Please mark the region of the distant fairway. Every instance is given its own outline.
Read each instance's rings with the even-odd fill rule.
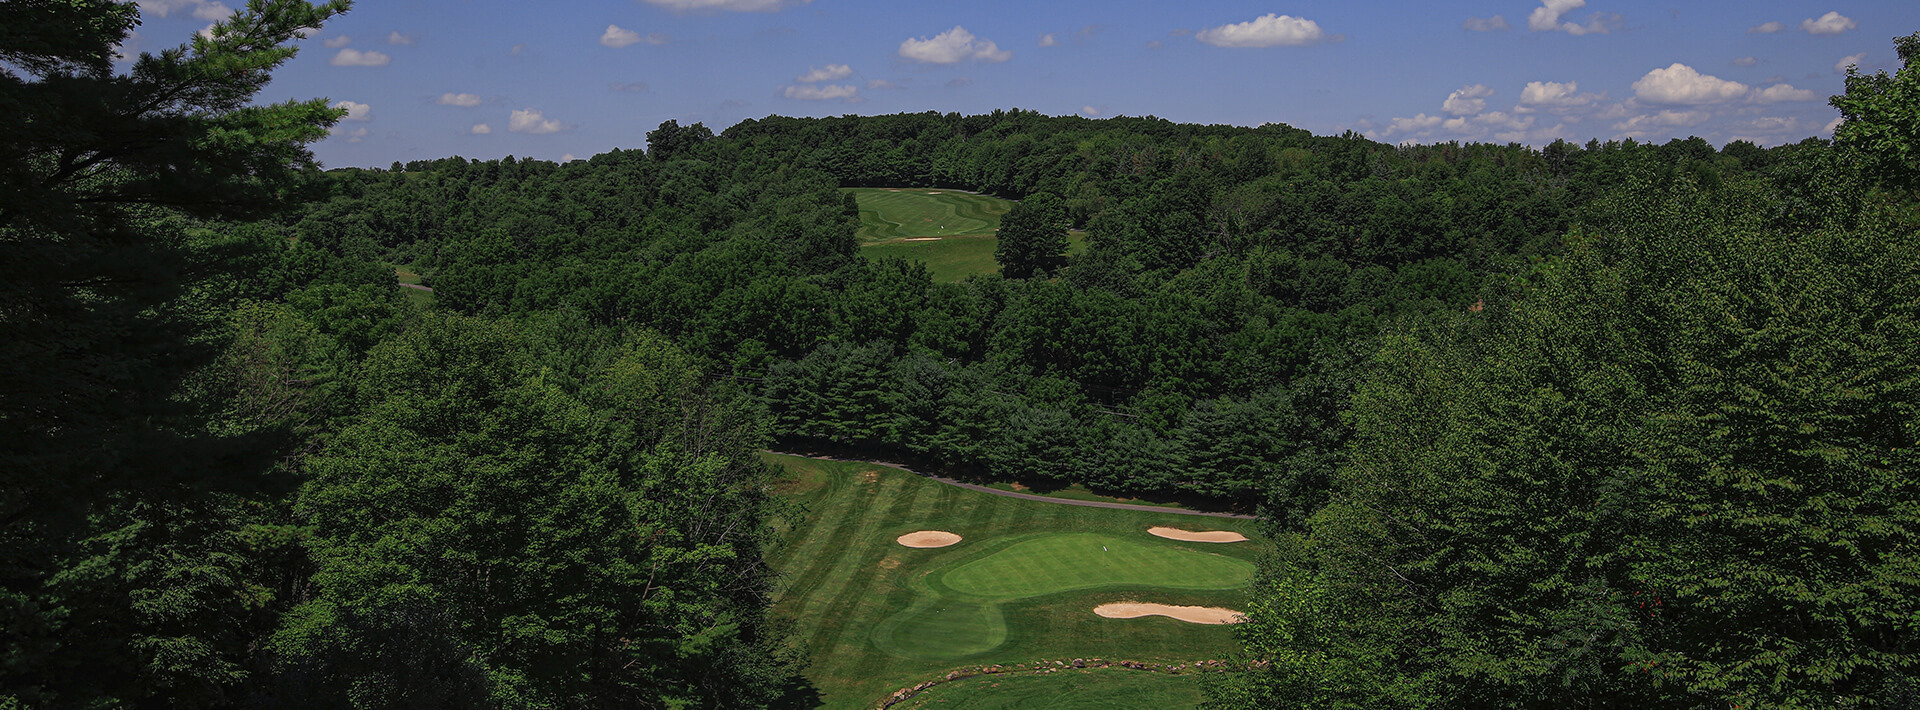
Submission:
[[[1246,586],[1262,543],[1187,544],[1147,534],[1148,526],[1170,525],[1256,534],[1254,521],[1187,517],[1151,512],[1085,508],[991,496],[879,466],[767,455],[794,473],[781,494],[807,508],[808,515],[782,531],[783,541],[769,557],[785,575],[774,613],[793,620],[815,661],[808,674],[830,708],[865,708],[882,695],[963,666],[1083,657],[1163,662],[1224,658],[1237,649],[1230,627],[1194,625],[1162,617],[1111,620],[1091,613],[1096,605],[1120,600],[1244,608]],[[1020,689],[970,681],[945,693],[943,707],[1191,707],[1197,692],[1193,679],[1139,673],[1099,683],[1119,697],[1151,699],[1132,705],[1066,699],[1078,686],[1060,673],[1061,683],[1022,683]],[[904,548],[894,538],[917,530],[945,530],[965,538],[949,548]]]
[[[996,197],[952,190],[907,188],[846,188],[855,196],[860,208],[861,226],[856,235],[862,243],[908,238],[991,235],[997,230],[1001,218],[1015,203]]]

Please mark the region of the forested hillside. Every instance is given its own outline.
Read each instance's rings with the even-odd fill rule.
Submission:
[[[1740,142],[1718,150],[1698,139],[1657,146],[1629,142],[1545,147],[1466,145],[1394,147],[1352,136],[1318,137],[1286,127],[1183,126],[1155,119],[1085,120],[1014,111],[985,116],[923,115],[749,121],[714,136],[702,127],[660,126],[649,153],[615,152],[568,164],[452,159],[331,175],[340,193],[287,227],[303,241],[337,245],[419,268],[444,309],[504,316],[562,308],[603,326],[644,325],[668,334],[704,361],[709,375],[736,378],[764,396],[779,435],[892,452],[990,477],[1083,483],[1115,493],[1185,495],[1297,522],[1319,505],[1344,429],[1336,419],[1379,330],[1390,325],[1485,307],[1562,246],[1570,226],[1602,217],[1600,198],[1634,181],[1752,185],[1769,225],[1802,225],[1833,196],[1816,189],[1836,167],[1819,141],[1765,150]],[[962,188],[1022,199],[1002,233],[1033,223],[1085,227],[1092,247],[1068,266],[1054,251],[1005,268],[1010,277],[935,285],[916,264],[858,259],[851,236],[856,211],[834,186],[890,184]]]

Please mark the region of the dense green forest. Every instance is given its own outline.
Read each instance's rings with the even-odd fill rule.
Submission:
[[[1218,707],[1909,707],[1920,700],[1920,458],[1920,35],[1895,40],[1906,69],[1849,77],[1837,137],[1766,148],[1743,142],[1385,145],[1351,134],[997,112],[750,120],[721,131],[665,122],[638,148],[571,162],[446,159],[321,172],[305,149],[341,116],[322,101],[251,105],[294,38],[347,6],[261,1],[180,49],[144,56],[117,76],[110,58],[139,17],[133,4],[50,1],[0,4],[0,162],[0,439],[0,707],[755,707],[803,696],[805,652],[767,613],[775,576],[762,557],[784,507],[755,452],[773,445],[845,447],[986,479],[1068,484],[1262,514],[1282,549],[1257,578],[1242,671],[1209,688]],[[859,257],[854,186],[941,186],[1020,200],[1001,223],[1000,273],[935,284],[920,263]],[[430,308],[406,301],[393,285],[396,265],[417,271],[434,291]],[[1087,230],[1088,251],[1066,258],[1067,228]]]

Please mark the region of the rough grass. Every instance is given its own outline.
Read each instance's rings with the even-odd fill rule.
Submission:
[[[1068,669],[1046,674],[1011,674],[974,677],[940,685],[896,706],[894,710],[1161,710],[1196,707],[1202,700],[1201,679],[1196,675],[1175,676],[1121,669]]]
[[[891,692],[963,666],[1083,657],[1163,662],[1222,658],[1237,648],[1230,627],[1193,625],[1161,617],[1126,620],[1106,619],[1091,613],[1097,604],[1123,600],[1244,608],[1244,581],[1263,544],[1203,545],[1161,539],[1145,532],[1152,525],[1196,526],[1196,518],[1150,512],[1097,509],[1006,498],[957,488],[885,467],[768,455],[792,473],[779,492],[805,509],[806,514],[782,526],[783,540],[768,556],[785,575],[774,613],[791,620],[814,660],[808,676],[830,708],[864,708]],[[895,536],[929,528],[962,534],[963,542],[947,548],[913,549],[896,544]],[[1207,518],[1203,527],[1258,534],[1252,521]],[[1139,557],[1142,571],[1129,571],[1097,546],[1105,539],[1111,555]],[[1035,568],[1062,567],[1037,575]]]

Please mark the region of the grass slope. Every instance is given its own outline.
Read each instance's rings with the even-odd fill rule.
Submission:
[[[976,677],[939,685],[896,706],[894,710],[1158,710],[1195,707],[1203,700],[1199,677],[1190,675],[1178,676],[1114,669],[1069,669],[1049,674],[1011,674]]]
[[[1253,522],[1079,507],[1000,497],[957,488],[885,467],[768,455],[792,473],[781,492],[807,512],[782,530],[783,542],[768,555],[786,575],[774,612],[792,621],[814,660],[809,676],[831,708],[863,708],[896,689],[941,675],[956,666],[1082,657],[1152,661],[1187,661],[1223,657],[1237,648],[1229,627],[1194,625],[1159,617],[1128,620],[1103,619],[1090,611],[1098,604],[1123,599],[1243,608],[1245,581],[1261,548],[1255,543],[1220,545],[1181,543],[1147,535],[1146,528],[1162,524],[1257,533]],[[893,538],[923,528],[962,534],[964,541],[948,548],[912,549],[898,545]]]

